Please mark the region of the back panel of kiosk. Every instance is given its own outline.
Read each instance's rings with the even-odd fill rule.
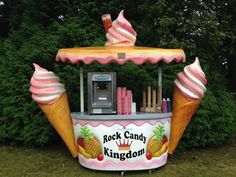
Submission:
[[[88,73],[88,113],[91,114],[116,114],[116,73],[114,72],[94,72],[92,73]]]

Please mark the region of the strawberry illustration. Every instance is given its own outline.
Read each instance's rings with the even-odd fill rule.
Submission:
[[[162,144],[164,145],[167,141],[168,143],[168,140],[166,136],[167,135],[163,135],[162,140]]]
[[[84,148],[85,148],[84,143],[84,138],[80,137],[78,137],[77,142],[78,145]]]
[[[105,158],[104,157],[102,153],[97,156],[97,160],[101,161]]]
[[[146,153],[146,157],[149,161],[150,159],[151,161],[152,157],[151,153]]]

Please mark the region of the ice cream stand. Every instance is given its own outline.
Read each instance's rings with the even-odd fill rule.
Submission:
[[[81,130],[88,131],[95,140],[92,140],[99,142],[96,148],[98,150],[91,157],[80,148],[86,145],[82,143],[81,147],[78,145],[80,150],[79,157],[80,164],[90,169],[103,170],[115,170],[121,171],[134,170],[155,169],[165,164],[167,160],[168,141],[170,132],[170,121],[171,113],[137,113],[125,115],[119,115],[115,114],[107,115],[89,115],[84,113],[83,80],[83,64],[80,68],[80,94],[81,109],[79,113],[72,113],[73,124],[76,142],[80,144]],[[139,47],[89,47],[87,48],[63,49],[59,50],[57,55],[56,60],[65,62],[68,61],[75,63],[83,62],[85,64],[89,64],[95,61],[99,62],[101,64],[108,64],[111,62],[116,62],[120,64],[123,64],[129,61],[137,64],[141,64],[148,62],[155,64],[161,61],[169,63],[173,61],[185,61],[185,57],[184,53],[181,49],[177,50],[173,49],[162,49]],[[161,137],[165,136],[164,144],[167,144],[162,148],[153,156],[148,152],[147,148],[151,142],[150,140],[153,135],[153,128],[163,128]],[[161,69],[159,69],[159,83],[161,86]],[[122,53],[125,58],[118,58]],[[158,95],[161,97],[161,88]]]
[[[75,112],[70,114],[68,119],[72,119],[73,129],[71,125],[65,128],[57,128],[58,124],[54,126],[54,121],[50,121],[56,130],[60,132],[64,129],[67,131],[73,131],[71,135],[66,135],[74,138],[74,143],[66,142],[67,138],[63,138],[63,135],[59,133],[69,148],[74,157],[78,156],[79,162],[82,166],[95,170],[114,171],[121,171],[122,177],[125,171],[136,170],[149,170],[149,172],[166,164],[170,142],[170,136],[171,118],[176,117],[170,112],[161,112],[162,96],[162,71],[160,67],[158,70],[158,91],[148,89],[147,94],[144,90],[143,99],[143,104],[140,112],[135,112],[129,111],[124,113],[119,113],[119,96],[117,91],[109,97],[116,105],[117,109],[110,113],[103,113],[103,109],[95,107],[89,114],[84,111],[84,79],[83,66],[96,62],[104,65],[113,62],[120,64],[124,64],[130,62],[139,65],[149,62],[153,64],[160,62],[170,63],[173,62],[185,62],[186,58],[183,49],[165,49],[145,47],[140,47],[129,45],[130,40],[124,42],[129,44],[124,46],[118,45],[110,45],[115,39],[109,40],[109,36],[107,36],[107,46],[101,47],[89,47],[62,49],[59,50],[56,57],[56,61],[69,62],[80,65],[80,112]],[[111,24],[115,26],[123,25],[126,30],[132,34],[136,34],[128,27],[132,27],[123,16],[123,12],[121,12],[117,20]],[[112,77],[106,73],[96,73],[90,78],[99,81],[112,81]],[[177,115],[186,118],[191,117],[199,103],[199,100],[194,100],[191,109],[187,109],[188,116]],[[106,30],[107,24],[107,16],[104,21],[106,33],[110,31],[110,35],[114,37],[111,26]],[[32,86],[31,90],[33,99],[37,102],[36,92]],[[105,96],[97,98],[103,101],[108,99]],[[132,37],[125,33],[125,36],[132,40]],[[42,109],[49,118],[47,110]],[[175,114],[179,108],[173,108]],[[126,109],[127,105],[123,105],[123,111]],[[37,68],[42,70],[46,73],[48,70]],[[181,138],[175,138],[177,143]],[[124,96],[128,92],[121,92]],[[45,75],[40,72],[40,77]],[[184,104],[181,109],[186,109]],[[187,103],[189,106],[189,100],[187,99]],[[34,79],[38,80],[35,75]],[[99,87],[96,84],[95,88]],[[170,154],[176,146],[175,145]],[[52,74],[51,72],[47,77]]]

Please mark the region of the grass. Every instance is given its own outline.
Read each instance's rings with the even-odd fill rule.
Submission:
[[[116,177],[120,176],[120,172],[93,171],[80,166],[77,160],[72,158],[65,147],[48,147],[40,148],[18,147],[5,146],[0,144],[0,176],[3,177],[71,177]],[[133,177],[180,177],[233,177],[236,173],[236,146],[229,146],[218,147],[199,150],[194,150],[186,152],[169,157],[168,162],[164,167],[158,169],[150,175],[147,171],[135,171],[129,172],[124,176]]]

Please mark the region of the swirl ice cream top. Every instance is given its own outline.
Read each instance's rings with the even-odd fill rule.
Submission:
[[[119,14],[116,20],[112,22],[112,26],[108,31],[106,34],[107,41],[105,45],[108,46],[134,46],[136,39],[137,34],[132,27],[132,25],[125,19],[124,14],[124,10],[122,10]]]
[[[205,75],[201,68],[198,57],[196,58],[194,63],[191,64],[185,67],[183,72],[178,73],[178,80],[177,78],[174,82],[176,87],[187,97],[191,99],[200,99],[203,97],[206,90],[205,84],[206,86],[207,82],[207,79],[206,81]]]
[[[64,84],[63,84],[59,82],[59,78],[52,72],[40,67],[39,65],[35,64],[33,64],[35,68],[35,71],[31,79],[30,84],[31,84],[30,91],[32,94],[32,99],[36,102],[40,104],[50,104],[57,100],[65,91]]]

